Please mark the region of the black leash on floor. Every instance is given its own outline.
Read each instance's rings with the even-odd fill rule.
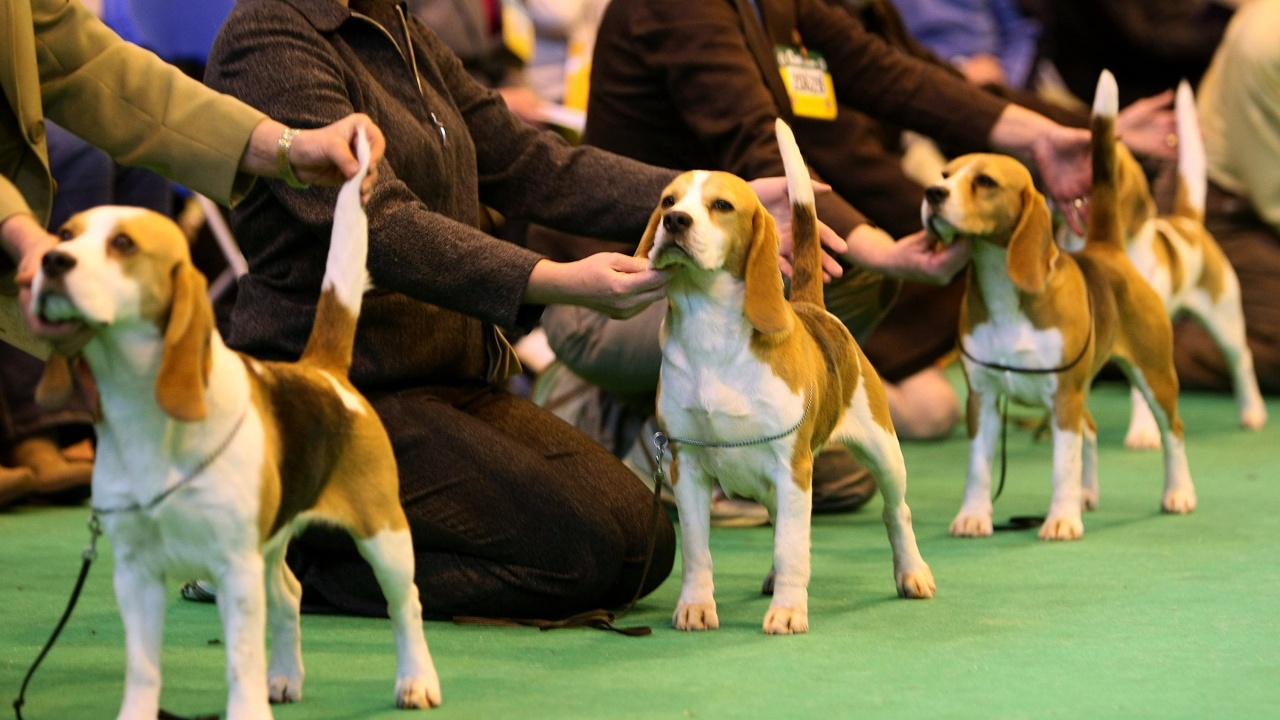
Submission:
[[[97,514],[91,515],[88,525],[90,536],[90,545],[82,552],[82,566],[66,607],[54,630],[24,677],[18,697],[12,703],[15,712],[16,720],[25,720],[21,710],[25,703],[25,693],[34,674],[56,641],[69,619],[77,603],[86,581],[89,570],[97,556],[96,543],[102,532]],[[188,720],[161,709],[158,714],[158,720]],[[219,715],[204,715],[189,720],[217,720]]]
[[[478,625],[508,627],[536,627],[542,631],[586,627],[612,632],[631,637],[640,637],[652,634],[652,627],[645,626],[618,627],[615,623],[633,610],[642,594],[652,565],[661,510],[661,491],[665,475],[662,469],[662,460],[667,448],[667,438],[659,431],[654,436],[653,443],[656,449],[654,460],[656,468],[653,472],[654,491],[646,556],[641,576],[634,595],[624,608],[616,614],[604,609],[589,610],[560,620],[550,620],[534,618],[495,618],[475,616],[453,616],[453,623],[461,625]]]

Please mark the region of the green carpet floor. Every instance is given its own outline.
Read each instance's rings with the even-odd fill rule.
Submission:
[[[820,517],[814,523],[809,635],[767,638],[759,628],[768,600],[757,593],[772,552],[770,529],[718,530],[712,536],[721,630],[690,635],[669,629],[669,618],[679,591],[678,571],[627,620],[655,625],[654,635],[636,639],[588,630],[550,632],[428,623],[427,634],[442,680],[446,704],[432,713],[439,718],[710,718],[1280,718],[1280,560],[1279,403],[1271,402],[1272,424],[1260,434],[1237,430],[1233,405],[1226,397],[1184,393],[1182,405],[1200,508],[1190,517],[1163,516],[1159,511],[1162,466],[1158,454],[1123,450],[1128,392],[1116,385],[1098,388],[1091,403],[1099,425],[1102,508],[1087,516],[1084,539],[1063,545],[1039,542],[1033,531],[1002,533],[985,540],[953,540],[946,529],[958,506],[969,449],[961,431],[945,442],[904,445],[910,476],[908,493],[920,546],[940,585],[932,601],[897,600],[878,500],[858,514]],[[0,515],[0,692],[6,707],[65,604],[86,538],[84,509],[27,508]],[[28,720],[72,720],[115,716],[123,678],[123,636],[111,590],[109,552],[104,551],[73,619],[33,683],[26,710]],[[280,720],[408,717],[392,706],[394,656],[388,621],[307,616],[302,623],[308,676],[303,703],[275,709]],[[224,702],[223,652],[215,609],[179,600],[175,582],[166,631],[163,706],[180,714],[217,712]],[[1042,514],[1048,505],[1051,444],[1033,444],[1027,431],[1010,431],[1008,486],[995,515]]]

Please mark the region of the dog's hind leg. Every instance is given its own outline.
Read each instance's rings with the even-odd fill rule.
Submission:
[[[812,498],[812,482],[796,483],[797,478],[812,479],[813,454],[805,448],[799,448],[793,453],[790,467],[779,467],[773,475],[775,479],[776,509],[773,515],[774,529],[774,589],[772,601],[763,622],[764,632],[770,634],[799,634],[808,632],[808,584],[811,576],[810,553]]]
[[[936,586],[931,570],[920,554],[914,533],[910,509],[905,500],[907,477],[904,458],[891,422],[872,411],[868,399],[868,395],[880,389],[879,396],[883,397],[878,376],[865,369],[862,376],[863,382],[855,392],[849,409],[831,437],[847,446],[854,455],[874,476],[884,503],[882,516],[885,523],[893,555],[895,582],[898,595],[904,598],[929,598],[933,596]]]
[[[1252,356],[1246,340],[1246,327],[1241,306],[1239,284],[1231,270],[1224,278],[1224,288],[1215,301],[1206,290],[1198,289],[1188,295],[1185,307],[1208,331],[1222,352],[1232,376],[1233,387],[1241,426],[1247,429],[1260,429],[1265,425],[1267,413],[1259,387]],[[1223,257],[1221,261],[1224,265],[1228,261]]]
[[[681,534],[682,578],[681,592],[672,621],[673,628],[681,630],[704,630],[717,629],[719,625],[714,593],[712,560],[709,547],[710,513],[713,480],[699,469],[695,452],[681,452],[677,450],[671,469],[673,488],[676,497]]]
[[[1131,387],[1131,417],[1125,440],[1125,446],[1130,449],[1160,449],[1160,430],[1142,392],[1136,387]]]
[[[290,528],[284,528],[272,538],[264,549],[265,581],[267,600],[268,624],[270,628],[271,646],[268,670],[269,701],[273,703],[289,703],[301,700],[305,673],[301,654],[300,621],[301,585],[284,561],[286,548],[293,532]]]
[[[166,601],[164,580],[129,560],[125,543],[117,543],[115,547],[115,560],[114,587],[125,630],[127,662],[124,696],[118,720],[153,720],[158,716],[161,685],[160,661]]]
[[[423,631],[422,608],[418,589],[414,581],[415,557],[406,518],[397,503],[390,525],[368,537],[356,537],[357,546],[361,554],[371,565],[388,604],[388,610],[394,629],[397,651],[397,679],[395,691],[397,706],[403,708],[426,708],[438,706],[442,699],[439,680]]]
[[[1131,383],[1142,391],[1161,431],[1165,468],[1165,481],[1161,508],[1168,513],[1184,514],[1194,511],[1197,501],[1186,456],[1182,422],[1177,412],[1178,385],[1170,353],[1166,350],[1162,360],[1148,356],[1142,359],[1152,361],[1145,366],[1121,356],[1114,358],[1129,378]]]
[[[1097,426],[1092,414],[1086,407],[1083,411],[1083,440],[1081,493],[1083,510],[1091,511],[1097,509],[1099,501]]]
[[[246,551],[227,559],[225,570],[214,577],[218,589],[216,602],[223,626],[227,657],[227,683],[228,687],[227,720],[261,720],[272,717],[268,699],[265,641],[266,607],[264,583],[264,561],[261,553]]]

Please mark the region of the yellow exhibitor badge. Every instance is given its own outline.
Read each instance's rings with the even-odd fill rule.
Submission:
[[[827,120],[832,120],[836,117],[837,109],[833,81],[826,62],[820,53],[793,46],[776,46],[775,53],[781,74],[792,104],[792,111],[798,117]]]

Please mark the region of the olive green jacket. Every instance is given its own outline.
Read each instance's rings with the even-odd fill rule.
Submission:
[[[46,223],[55,187],[48,166],[43,118],[50,119],[108,153],[121,164],[146,166],[224,204],[235,202],[247,189],[251,178],[236,171],[251,134],[264,115],[238,101],[211,91],[145,50],[123,41],[75,0],[0,0],[0,82],[5,102],[0,109],[0,222],[18,213],[29,213]]]

